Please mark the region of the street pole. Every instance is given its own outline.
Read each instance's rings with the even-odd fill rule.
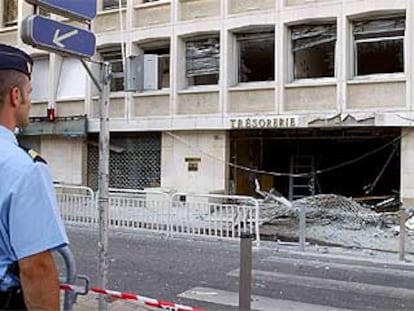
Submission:
[[[405,224],[407,216],[406,215],[406,211],[404,207],[402,205],[400,208],[399,214],[400,212],[400,225],[399,244],[399,259],[400,261],[404,261],[405,259],[405,241],[406,231]]]
[[[251,311],[251,291],[252,269],[252,245],[251,236],[250,232],[241,232],[240,255],[240,264],[239,287],[239,311]]]
[[[306,207],[302,204],[300,205],[299,214],[299,251],[303,252],[305,251],[306,237]]]
[[[99,194],[98,198],[99,220],[99,239],[98,246],[99,250],[98,271],[98,284],[101,288],[106,289],[108,281],[108,229],[109,207],[109,199],[108,195],[109,189],[109,141],[110,137],[109,130],[109,98],[111,75],[111,64],[105,61],[101,66],[102,92],[100,108],[100,122],[99,145]],[[100,311],[108,311],[108,303],[106,299],[107,298],[100,294],[98,306]]]

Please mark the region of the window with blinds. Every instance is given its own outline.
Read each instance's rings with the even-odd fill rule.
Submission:
[[[218,84],[220,63],[220,46],[218,37],[210,37],[210,38],[190,40],[186,41],[186,75],[189,86],[194,85],[201,85]]]

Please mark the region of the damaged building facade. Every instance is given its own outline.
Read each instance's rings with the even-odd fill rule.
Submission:
[[[121,188],[158,188],[189,192],[254,194],[254,179],[258,179],[263,189],[274,188],[290,199],[318,193],[332,193],[355,197],[398,193],[405,204],[414,206],[414,0],[171,0],[148,1],[140,0],[98,0],[98,15],[91,27],[98,37],[96,59],[111,62],[114,74],[111,85],[110,119],[111,141],[110,168],[110,186]],[[99,114],[99,94],[79,61],[43,52],[24,45],[18,38],[18,21],[34,9],[22,0],[3,0],[0,5],[2,22],[0,32],[0,41],[24,48],[34,56],[33,124],[21,133],[21,140],[40,151],[51,165],[55,181],[97,187]],[[125,74],[129,56],[143,56],[145,74],[142,92],[128,90]],[[52,122],[47,119],[47,110],[54,112],[56,118]]]

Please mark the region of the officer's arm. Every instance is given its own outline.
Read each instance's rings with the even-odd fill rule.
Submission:
[[[20,278],[26,305],[29,310],[37,310],[42,311],[51,310],[55,311],[60,309],[59,302],[59,285],[58,276],[54,260],[50,251],[45,251],[19,260]]]

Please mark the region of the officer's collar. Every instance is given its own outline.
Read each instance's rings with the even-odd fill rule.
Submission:
[[[11,130],[7,128],[2,125],[0,125],[0,138],[6,139],[11,141],[15,144],[18,145],[18,143],[17,139],[15,135]]]

